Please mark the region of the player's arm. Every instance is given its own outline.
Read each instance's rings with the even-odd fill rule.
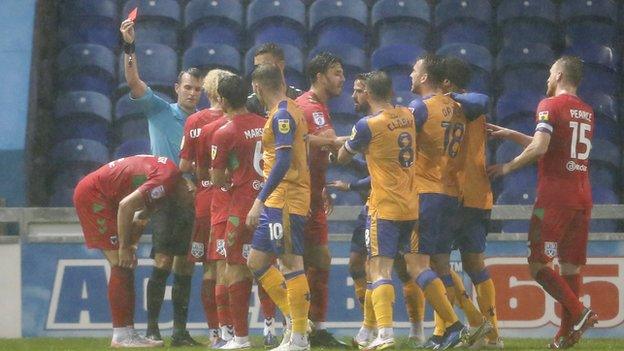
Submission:
[[[292,160],[292,148],[295,132],[297,127],[293,118],[286,110],[279,110],[273,118],[272,125],[272,129],[275,136],[275,141],[276,157],[275,164],[268,176],[263,187],[249,212],[246,220],[246,224],[251,227],[257,226],[261,208],[266,200],[284,178],[290,167]]]
[[[126,19],[121,24],[120,30],[122,34],[124,42],[124,71],[126,80],[130,89],[131,95],[134,98],[139,98],[144,96],[147,90],[147,85],[139,77],[136,54],[134,49],[135,37],[134,22],[130,20]]]
[[[342,191],[357,191],[366,190],[370,189],[371,183],[370,175],[367,177],[363,178],[351,183],[340,180],[333,181],[328,183],[327,186]]]
[[[513,130],[496,125],[490,123],[486,123],[486,130],[488,134],[491,138],[496,138],[508,140],[512,141],[522,146],[526,147],[533,141],[533,137],[514,130]]]
[[[134,264],[133,238],[134,223],[135,212],[139,211],[146,207],[146,203],[143,193],[139,188],[125,197],[119,204],[117,215],[119,247],[119,266],[127,268],[132,268]]]
[[[488,167],[488,174],[492,177],[502,176],[533,163],[536,161],[547,152],[551,136],[550,133],[538,130],[533,137],[531,142],[523,151],[523,152],[511,161],[505,164],[500,165],[495,165]]]
[[[467,119],[471,121],[487,113],[490,102],[489,96],[483,94],[477,93],[450,93],[451,97],[456,101],[461,104],[462,108]]]
[[[357,153],[362,152],[367,148],[371,140],[372,134],[367,122],[368,118],[364,117],[357,122],[353,128],[351,137],[343,144],[339,150],[337,160],[337,164],[346,164],[352,161],[354,157]]]

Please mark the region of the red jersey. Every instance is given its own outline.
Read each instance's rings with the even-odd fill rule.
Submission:
[[[542,100],[538,106],[536,118],[536,130],[552,134],[547,152],[538,162],[538,184],[536,204],[542,207],[587,208],[592,206],[592,198],[589,177],[589,157],[594,127],[594,114],[592,108],[575,95],[564,94]]]
[[[223,115],[223,111],[219,110],[204,109],[189,116],[185,123],[181,146],[180,157],[182,159],[194,161],[197,164],[200,157],[198,143],[199,138],[201,134],[201,128],[205,125],[210,123],[216,120]],[[209,190],[211,185],[209,181],[202,181],[197,177],[197,191],[195,197],[195,209],[197,217],[207,216],[210,212],[211,194]]]
[[[204,125],[201,129],[198,145],[198,152],[200,156],[197,161],[197,167],[209,169],[211,168],[211,157],[212,141],[214,133],[221,127],[229,121],[224,115],[216,120],[208,124]],[[228,216],[228,208],[230,197],[227,189],[219,188],[220,189],[213,188],[211,192],[212,193],[212,197],[210,201],[210,208],[211,224],[213,225],[221,223],[226,221]]]
[[[112,161],[96,170],[92,173],[96,188],[112,202],[117,204],[128,195],[137,189],[141,192],[148,206],[152,204],[157,200],[173,193],[176,183],[181,175],[177,167],[174,162],[165,157],[160,157],[149,155],[136,155]]]
[[[311,187],[311,197],[310,208],[312,213],[319,211],[324,211],[324,204],[322,196],[322,192],[326,183],[326,173],[329,163],[329,153],[325,148],[310,147],[309,156]],[[299,108],[303,111],[308,127],[308,132],[314,135],[318,135],[327,130],[333,129],[328,109],[325,104],[318,102],[311,102],[310,99],[317,101],[319,100],[311,91],[307,91],[295,100]]]
[[[254,199],[261,189],[263,181],[262,164],[262,141],[263,129],[267,119],[255,114],[249,113],[242,115],[238,115],[215,132],[212,141],[212,169],[229,169],[232,179],[231,193],[232,197],[232,203],[236,204],[237,199],[242,197]]]

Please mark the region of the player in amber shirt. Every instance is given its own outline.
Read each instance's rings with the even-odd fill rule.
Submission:
[[[552,65],[547,83],[547,98],[541,101],[536,112],[536,130],[533,137],[495,126],[489,125],[493,136],[504,137],[525,146],[524,152],[506,164],[489,166],[488,171],[492,177],[501,176],[538,161],[538,181],[537,196],[529,231],[529,265],[532,276],[544,289],[564,307],[561,327],[550,346],[556,348],[567,348],[577,343],[584,331],[599,322],[597,315],[579,301],[582,279],[580,275],[581,268],[586,262],[587,243],[592,204],[592,196],[589,178],[589,158],[594,127],[594,111],[577,96],[577,90],[582,78],[582,61],[577,57],[563,56]],[[553,257],[559,257],[560,273],[553,270]]]
[[[341,59],[329,53],[323,52],[310,59],[306,68],[307,75],[312,84],[310,90],[296,99],[296,103],[303,111],[310,137],[310,153],[309,157],[311,186],[310,216],[307,223],[304,236],[305,244],[304,258],[306,274],[309,282],[311,295],[310,319],[313,323],[314,328],[310,335],[310,341],[311,347],[346,347],[326,330],[325,323],[327,314],[329,273],[331,264],[331,259],[328,244],[328,233],[327,214],[330,209],[326,205],[326,195],[325,191],[326,173],[329,162],[329,152],[337,150],[343,141],[338,139],[332,125],[328,109],[326,104],[329,99],[340,95],[345,81]]]
[[[225,111],[232,119],[213,134],[211,153],[212,161],[211,180],[216,187],[225,186],[227,182],[226,169],[231,177],[229,216],[226,228],[226,276],[228,287],[230,309],[234,327],[235,337],[220,349],[229,350],[251,348],[248,333],[249,299],[254,278],[246,265],[251,247],[252,230],[245,225],[246,216],[262,186],[263,178],[261,161],[262,155],[262,132],[266,119],[258,115],[250,113],[246,110],[247,86],[240,76],[231,76],[220,80],[218,91]]]
[[[110,347],[154,347],[163,345],[162,341],[151,340],[140,335],[134,329],[134,304],[135,298],[134,269],[137,263],[135,253],[139,238],[146,224],[140,216],[135,216],[136,212],[149,212],[162,203],[163,198],[174,197],[181,204],[192,204],[192,191],[182,177],[175,164],[167,158],[147,155],[138,155],[113,161],[84,177],[76,187],[73,200],[84,235],[87,247],[101,250],[111,266],[108,294],[113,324],[113,336]]]
[[[196,182],[195,207],[195,217],[192,240],[187,258],[193,262],[202,262],[204,271],[201,289],[201,297],[206,319],[209,329],[210,342],[213,347],[223,346],[226,342],[219,337],[219,320],[217,314],[217,307],[215,299],[216,271],[216,262],[207,259],[206,250],[209,246],[210,232],[210,210],[213,188],[209,181],[201,179],[196,168],[202,155],[203,148],[198,145],[201,138],[202,127],[215,121],[223,116],[223,112],[218,100],[217,87],[220,79],[233,73],[220,69],[215,69],[208,72],[204,79],[203,86],[211,107],[192,114],[185,123],[180,154],[180,171],[187,173],[194,173]]]
[[[285,96],[286,87],[280,69],[274,65],[259,65],[252,74],[252,83],[253,89],[269,112],[269,116],[264,127],[262,140],[265,184],[252,206],[247,216],[246,224],[256,228],[252,240],[252,247],[248,261],[248,266],[287,319],[287,327],[292,332],[285,332],[280,350],[308,350],[310,346],[307,335],[309,304],[309,287],[303,269],[303,231],[309,210],[310,196],[310,179],[305,136],[308,132],[303,114],[293,101]],[[276,256],[280,259],[283,273],[273,266],[272,261]]]

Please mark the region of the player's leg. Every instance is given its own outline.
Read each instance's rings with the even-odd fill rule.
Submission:
[[[425,300],[424,294],[420,288],[411,278],[407,269],[405,260],[402,253],[395,258],[394,265],[394,269],[403,284],[403,292],[406,308],[411,325],[409,335],[408,335],[410,342],[420,345],[424,340],[424,329],[423,322],[424,318]]]
[[[225,343],[220,337],[219,321],[217,311],[216,296],[215,292],[216,282],[216,265],[214,261],[204,259],[203,268],[203,276],[201,290],[201,298],[205,316],[209,330],[208,334],[209,336],[210,344],[212,348],[217,348],[224,345]]]
[[[354,291],[356,299],[358,300],[362,309],[363,309],[364,305],[364,301],[366,290],[367,279],[366,278],[366,255],[359,252],[355,252],[352,250],[349,257],[349,272],[354,282]]]

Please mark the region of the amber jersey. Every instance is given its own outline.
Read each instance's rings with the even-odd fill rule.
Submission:
[[[263,171],[265,180],[267,179],[276,162],[276,150],[282,148],[291,148],[292,161],[286,174],[282,180],[268,196],[264,203],[268,207],[285,209],[290,213],[304,216],[308,216],[310,205],[310,177],[307,144],[305,138],[308,132],[307,125],[304,118],[303,113],[292,99],[286,99],[278,104],[273,110],[269,111],[268,118],[264,126],[262,139],[264,167]]]
[[[460,188],[460,199],[464,207],[490,210],[494,202],[490,183],[486,168],[487,135],[485,127],[486,119],[486,115],[482,115],[466,125],[466,131],[464,139],[464,164],[459,174]]]
[[[345,144],[345,148],[352,154],[359,152],[364,153],[371,180],[371,191],[368,203],[369,207],[376,211],[378,218],[389,220],[414,220],[418,218],[418,194],[414,168],[417,140],[417,122],[409,109],[397,106],[380,112],[374,115],[360,119],[353,128],[353,132],[350,138]]]

